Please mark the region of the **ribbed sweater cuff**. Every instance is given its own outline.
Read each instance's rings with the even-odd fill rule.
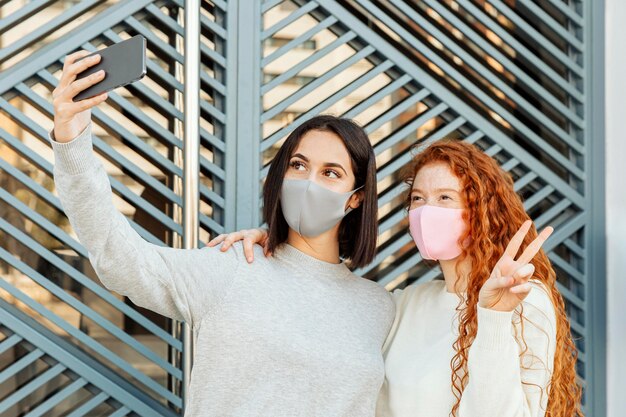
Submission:
[[[474,343],[486,348],[495,349],[499,348],[512,341],[512,318],[513,312],[505,312],[497,311],[477,306],[477,318],[478,326],[476,338]]]
[[[93,154],[93,148],[91,136],[91,123],[77,137],[70,141],[65,143],[57,142],[54,137],[54,131],[49,131],[49,137],[55,156],[55,168],[66,174],[74,175],[82,173],[94,166],[95,158]]]

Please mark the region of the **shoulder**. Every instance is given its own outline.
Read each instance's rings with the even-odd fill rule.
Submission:
[[[377,316],[386,318],[390,322],[395,315],[395,305],[389,292],[379,283],[359,276],[352,273],[349,273],[353,276],[351,278],[356,286],[355,289],[355,295],[365,302],[366,308]]]
[[[173,259],[188,264],[190,269],[196,269],[200,266],[207,266],[207,263],[210,264],[224,265],[236,262],[243,258],[243,251],[234,245],[228,251],[222,252],[220,246],[214,247],[205,246],[198,248],[191,249],[173,248],[166,246],[155,246],[156,251],[166,262]]]
[[[371,296],[384,301],[387,304],[393,306],[393,303],[391,295],[388,290],[384,288],[384,286],[375,281],[370,280],[359,276],[352,273],[353,277],[355,280],[356,285],[360,287],[360,289]]]
[[[206,256],[215,257],[229,257],[237,260],[238,261],[246,261],[245,256],[243,245],[243,241],[235,241],[229,249],[223,252],[221,250],[221,244],[213,247],[205,246],[200,249]],[[255,261],[258,259],[264,259],[263,248],[260,246],[255,244],[253,247]]]
[[[445,282],[442,280],[432,280],[427,282],[422,282],[410,285],[402,289],[397,289],[392,292],[393,298],[397,306],[404,306],[411,304],[418,303],[426,299],[431,299],[444,291],[445,287]]]

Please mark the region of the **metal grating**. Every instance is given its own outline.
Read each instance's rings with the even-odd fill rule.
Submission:
[[[201,2],[200,196],[200,241],[223,231],[260,225],[261,185],[278,146],[300,123],[322,112],[355,118],[369,133],[377,155],[379,198],[379,252],[373,263],[357,272],[391,289],[436,277],[440,273],[424,264],[407,233],[399,171],[419,147],[445,137],[475,143],[511,173],[528,211],[539,227],[550,224],[557,230],[546,246],[557,273],[580,352],[579,373],[583,386],[597,385],[604,371],[599,369],[590,323],[595,323],[591,282],[593,241],[603,233],[592,217],[593,131],[591,120],[592,44],[590,40],[592,13],[604,13],[600,4],[592,7],[590,0],[345,0],[270,0],[255,2],[213,0]],[[0,1],[0,173],[0,243],[1,297],[13,305],[2,312],[3,355],[19,348],[30,371],[40,376],[56,368],[67,385],[85,383],[74,394],[56,397],[78,416],[103,408],[111,415],[164,415],[181,412],[182,344],[179,324],[164,321],[101,288],[82,248],[65,222],[51,181],[52,157],[47,141],[52,112],[50,93],[56,84],[64,56],[78,49],[93,50],[139,33],[148,38],[148,76],[139,84],[114,92],[106,104],[92,112],[96,127],[95,149],[109,171],[117,205],[145,239],[158,245],[181,246],[183,91],[183,0],[110,0],[60,1]],[[108,370],[110,378],[132,381],[137,390],[127,400],[102,388],[85,376],[95,368]],[[14,410],[35,405],[15,389],[0,393],[0,409]],[[59,356],[64,349],[81,351],[87,356],[79,364],[67,364]],[[603,409],[586,390],[586,414]],[[34,336],[63,347],[58,351],[43,351]],[[4,366],[0,374],[13,379],[17,369]],[[128,358],[114,347],[129,347],[134,353]]]

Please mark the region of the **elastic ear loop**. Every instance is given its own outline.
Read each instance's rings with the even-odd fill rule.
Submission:
[[[348,197],[348,201],[354,194],[355,193],[365,186],[365,184],[355,189],[350,192],[351,194],[349,198]],[[349,214],[350,212],[354,210],[352,207],[348,207],[344,214],[345,215]]]

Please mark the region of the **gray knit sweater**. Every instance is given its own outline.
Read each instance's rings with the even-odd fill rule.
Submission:
[[[384,368],[381,349],[394,317],[394,306],[388,293],[377,284],[356,276],[343,264],[330,264],[311,257],[286,244],[282,245],[271,258],[265,258],[257,245],[254,264],[247,264],[240,244],[223,254],[216,248],[183,250],[160,247],[144,241],[113,205],[110,184],[102,165],[92,153],[91,125],[73,141],[63,144],[52,141],[56,161],[54,173],[57,189],[64,208],[100,279],[107,288],[128,297],[135,303],[171,318],[188,322],[195,331],[196,344],[186,416],[312,416],[329,417],[374,415],[377,396],[383,380]]]

